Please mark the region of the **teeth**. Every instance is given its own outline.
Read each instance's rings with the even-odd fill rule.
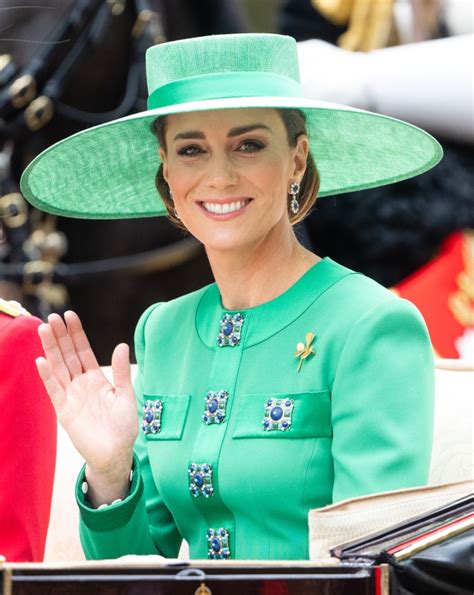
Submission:
[[[237,211],[241,209],[246,205],[248,201],[237,201],[235,202],[222,204],[220,203],[204,202],[202,203],[205,209],[210,212],[217,214],[225,214]]]

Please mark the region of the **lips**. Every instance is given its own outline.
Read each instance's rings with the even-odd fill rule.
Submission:
[[[243,209],[249,203],[251,199],[243,199],[230,202],[212,202],[202,201],[201,204],[202,206],[207,212],[218,215],[224,215],[237,212]]]

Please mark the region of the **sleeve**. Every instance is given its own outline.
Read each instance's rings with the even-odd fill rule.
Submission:
[[[2,329],[0,340],[0,451],[1,462],[0,485],[0,553],[12,562],[39,562],[43,559],[50,512],[55,466],[57,421],[55,413],[35,366],[35,359],[43,354],[37,331],[40,319],[22,316],[9,321],[7,326]]]
[[[333,384],[332,405],[334,480],[333,501],[374,493],[423,485],[427,483],[431,453],[434,400],[434,370],[433,353],[426,326],[418,310],[409,301],[395,298],[374,308],[360,318],[349,333],[340,357]]]
[[[142,555],[156,554],[171,558],[177,557],[182,539],[177,529],[171,513],[160,496],[153,478],[148,457],[146,440],[141,431],[134,446],[133,478],[129,494],[123,501],[100,510],[90,508],[85,501],[81,488],[84,477],[84,468],[80,473],[76,486],[76,497],[80,510],[80,533],[83,549],[88,559],[110,559],[129,554]],[[141,418],[143,402],[142,382],[145,348],[145,327],[148,317],[158,305],[154,305],[143,314],[137,326],[135,337],[135,347],[138,366],[138,372],[134,387],[137,400],[138,414]]]

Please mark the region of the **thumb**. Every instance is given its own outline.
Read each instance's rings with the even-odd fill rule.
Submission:
[[[129,348],[127,344],[123,343],[116,346],[112,355],[111,365],[114,385],[119,390],[128,390],[133,389],[131,378],[131,371],[129,355]]]

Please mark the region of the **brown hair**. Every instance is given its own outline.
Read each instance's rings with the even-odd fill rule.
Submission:
[[[298,213],[294,214],[288,209],[290,221],[293,226],[298,223],[306,217],[315,203],[320,184],[320,178],[312,154],[308,151],[306,169],[300,185],[300,191],[297,198],[300,206]],[[302,134],[307,134],[305,114],[300,110],[296,109],[278,108],[277,111],[280,115],[285,126],[290,147],[296,147],[298,137]],[[174,204],[170,194],[169,186],[163,176],[163,165],[160,163],[155,179],[155,184],[168,212],[169,219],[178,227],[187,231],[184,225],[174,214]],[[151,127],[161,147],[166,151],[165,135],[166,131],[166,116],[160,116],[154,120]]]

